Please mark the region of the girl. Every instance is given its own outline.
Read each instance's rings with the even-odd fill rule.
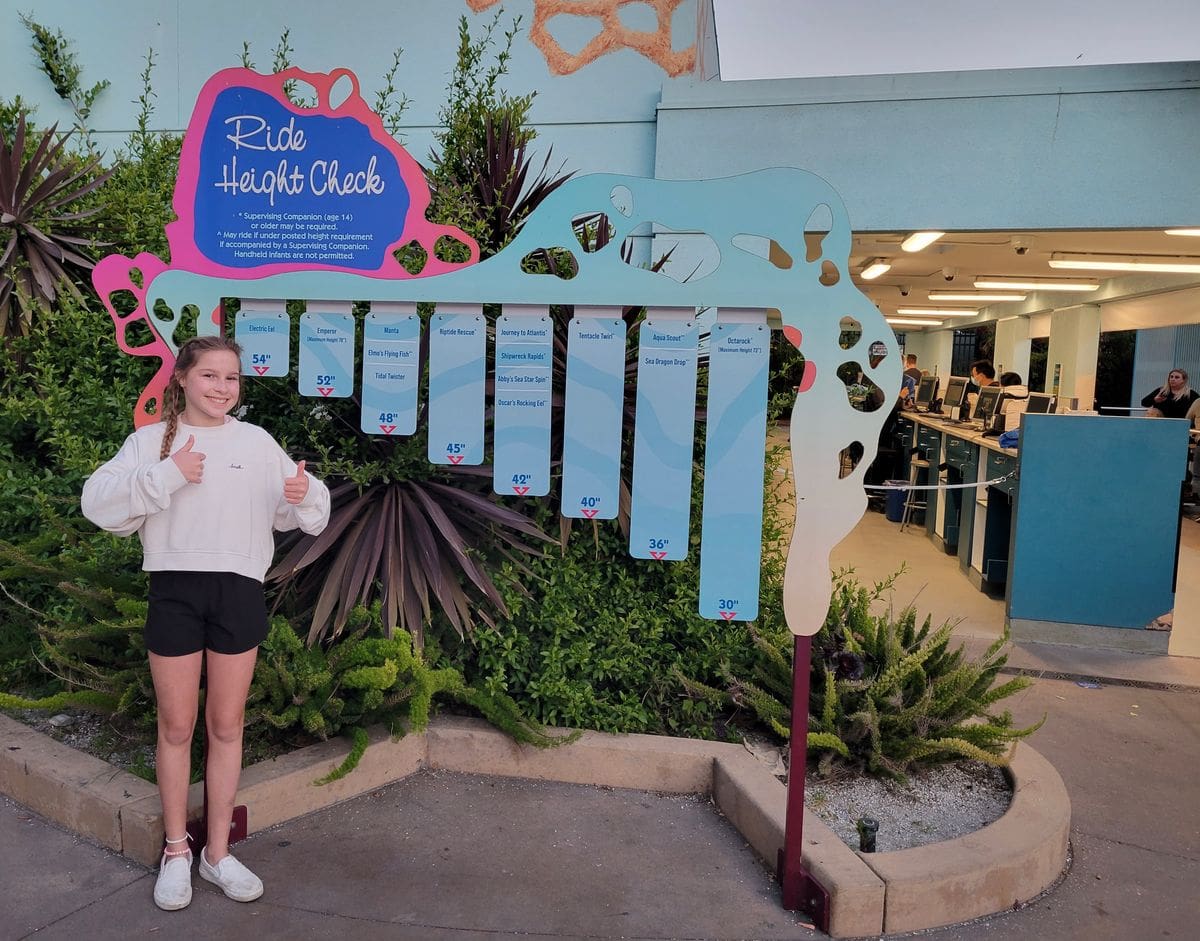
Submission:
[[[1143,398],[1141,404],[1149,410],[1147,416],[1175,418],[1184,418],[1192,405],[1200,396],[1197,392],[1191,389],[1188,383],[1188,373],[1179,367],[1170,371],[1166,383]]]
[[[162,421],[130,434],[118,454],[89,477],[82,492],[82,512],[95,524],[124,537],[136,532],[143,543],[144,569],[149,572],[149,605],[144,634],[158,706],[157,772],[166,842],[154,893],[155,903],[164,910],[182,909],[191,901],[191,858],[186,826],[191,741],[196,720],[202,659],[207,673],[207,843],[200,853],[199,874],[234,900],[251,901],[263,894],[262,882],[228,852],[228,837],[241,765],[244,708],[258,649],[268,628],[262,581],[274,553],[272,529],[320,533],[330,517],[327,487],[290,460],[266,431],[228,415],[240,403],[240,347],[225,337],[197,337],[184,343],[163,397]]]

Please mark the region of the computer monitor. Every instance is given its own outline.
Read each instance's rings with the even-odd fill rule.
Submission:
[[[1055,397],[1051,394],[1045,393],[1030,393],[1025,411],[1028,413],[1044,414],[1053,412],[1054,402]]]
[[[952,376],[949,380],[943,399],[942,408],[947,412],[960,408],[963,403],[969,380],[965,377]]]
[[[1003,390],[999,385],[992,385],[981,388],[972,417],[973,421],[987,423],[991,419]]]
[[[923,376],[919,381],[916,392],[915,403],[918,410],[928,411],[932,402],[936,399],[939,385],[939,380],[937,376]]]

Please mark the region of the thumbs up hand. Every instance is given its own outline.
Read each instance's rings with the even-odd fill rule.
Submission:
[[[194,435],[190,435],[185,445],[173,454],[172,458],[187,481],[194,484],[198,484],[202,481],[204,461],[206,457],[204,453],[193,450],[195,442]]]
[[[301,503],[309,490],[309,481],[305,471],[305,460],[298,463],[295,476],[286,477],[284,481],[284,497],[287,503],[294,505]]]

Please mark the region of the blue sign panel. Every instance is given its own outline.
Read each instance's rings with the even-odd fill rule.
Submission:
[[[443,305],[442,310],[430,319],[429,362],[429,422],[428,457],[431,463],[443,465],[480,465],[484,459],[485,376],[486,364],[486,325],[481,305]]]
[[[235,337],[242,350],[241,361],[241,371],[243,375],[249,375],[277,377],[287,376],[290,370],[290,319],[284,311],[273,312],[252,310],[244,308],[238,311],[235,321]]]
[[[200,148],[200,177],[197,182],[194,210],[196,248],[211,261],[232,268],[253,268],[284,260],[297,266],[320,265],[377,271],[383,264],[387,247],[399,238],[410,200],[396,160],[359,118],[297,113],[261,90],[235,86],[217,94]]]
[[[716,323],[711,334],[700,571],[700,615],[708,619],[753,620],[758,616],[763,504],[763,458],[766,442],[766,412],[770,330],[765,324]]]
[[[699,328],[693,319],[675,320],[647,318],[640,327],[632,489],[630,553],[635,558],[675,561],[687,558],[690,511]]]
[[[626,356],[626,324],[615,307],[605,316],[579,316],[581,312],[599,315],[600,309],[576,307],[576,316],[569,325],[566,377],[561,508],[561,515],[568,518],[614,519],[618,512]]]
[[[298,390],[305,397],[338,398],[352,396],[354,387],[353,374],[355,347],[355,321],[352,313],[330,313],[308,312],[300,317],[300,341]]]
[[[416,431],[419,375],[419,347],[421,323],[412,304],[413,313],[386,313],[373,310],[364,320],[363,341],[360,427],[364,433],[374,435],[412,435]]]
[[[546,308],[509,308],[496,322],[493,483],[495,493],[542,497],[550,492],[550,438],[552,383],[553,327]]]

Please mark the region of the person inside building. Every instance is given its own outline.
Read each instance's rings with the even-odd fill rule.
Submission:
[[[912,379],[914,387],[920,380],[923,374],[922,370],[917,366],[918,359],[917,355],[909,353],[905,357],[906,368],[903,373],[904,376]]]
[[[1003,430],[1011,430],[1017,428],[1020,422],[1020,416],[1026,409],[1029,390],[1022,382],[1022,377],[1017,372],[1007,371],[999,376],[999,383],[1006,397],[1003,403],[1003,412],[1005,420],[1003,426]]]
[[[1193,404],[1200,398],[1200,394],[1190,388],[1188,374],[1184,369],[1176,367],[1171,370],[1164,385],[1152,391],[1141,400],[1141,404],[1148,409],[1147,417],[1185,418]]]
[[[970,364],[971,383],[968,387],[968,393],[977,393],[980,388],[996,384],[996,372],[991,362],[985,359],[979,359]]]

